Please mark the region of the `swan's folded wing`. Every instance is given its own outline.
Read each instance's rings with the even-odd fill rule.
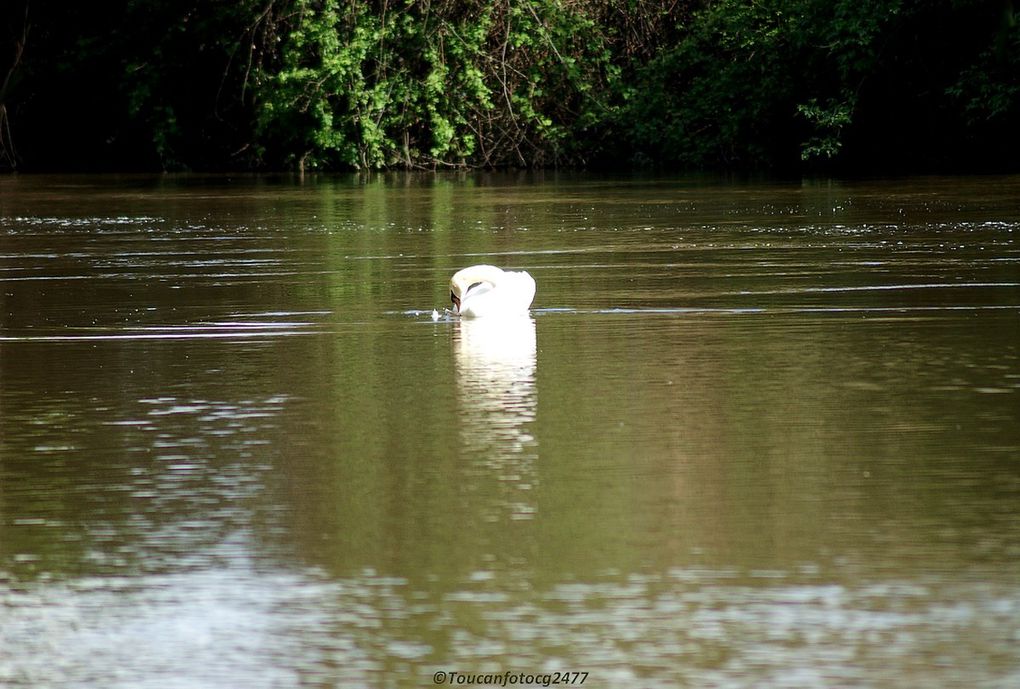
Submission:
[[[532,303],[534,299],[536,291],[536,283],[529,273],[523,271],[519,272],[511,272],[505,273],[508,282],[507,286],[511,293],[514,307],[523,311],[528,309]]]

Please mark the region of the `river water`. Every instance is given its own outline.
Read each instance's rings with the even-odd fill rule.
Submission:
[[[458,686],[471,673],[525,674],[586,673],[586,687],[1016,687],[1020,681],[1020,177],[934,178],[869,182],[736,183],[707,178],[625,179],[551,175],[263,178],[9,176],[0,183],[0,687],[200,688]],[[449,275],[462,266],[483,262],[529,270],[539,286],[530,319],[460,322],[446,314]]]

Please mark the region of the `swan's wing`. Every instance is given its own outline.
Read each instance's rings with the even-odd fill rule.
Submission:
[[[462,296],[462,300],[473,299],[480,297],[480,296],[492,291],[494,287],[490,282],[481,282],[473,284]]]
[[[535,281],[527,272],[503,272],[498,281],[493,285],[485,284],[469,289],[462,298],[461,315],[471,317],[517,315],[527,313],[535,294]]]
[[[505,273],[505,277],[509,291],[508,296],[512,301],[513,305],[520,310],[527,310],[533,301],[536,291],[536,285],[535,281],[531,275],[523,270],[519,272],[511,272]]]

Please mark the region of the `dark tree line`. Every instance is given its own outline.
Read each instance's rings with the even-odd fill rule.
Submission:
[[[448,168],[570,166],[596,168],[828,170],[862,172],[1010,170],[1020,168],[1020,31],[1012,0],[236,0],[108,0],[96,3],[8,0],[0,10],[0,167],[27,170],[443,169]]]

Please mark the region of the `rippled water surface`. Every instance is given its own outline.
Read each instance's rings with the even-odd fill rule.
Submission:
[[[457,685],[457,674],[586,672],[587,687],[1016,687],[1020,677],[1020,178],[934,178],[885,182],[725,183],[703,179],[613,179],[548,175],[543,177],[415,177],[274,179],[6,176],[0,186],[0,687],[420,687]],[[530,319],[461,322],[445,314],[450,274],[480,261],[529,270],[539,286]]]

